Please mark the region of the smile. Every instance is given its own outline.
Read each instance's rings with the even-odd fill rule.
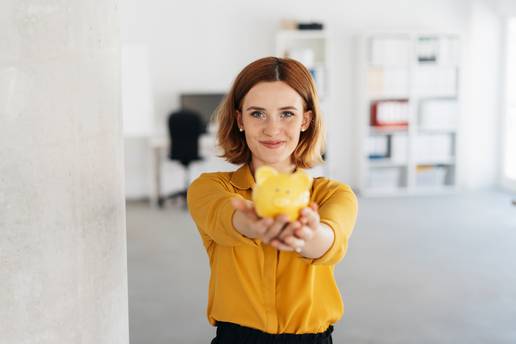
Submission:
[[[275,149],[281,147],[286,142],[284,141],[276,141],[270,140],[272,141],[259,141],[261,144],[270,149]]]

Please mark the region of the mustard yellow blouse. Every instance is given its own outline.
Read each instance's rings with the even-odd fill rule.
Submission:
[[[233,172],[205,173],[193,182],[188,191],[188,205],[208,254],[211,269],[207,313],[209,322],[213,325],[218,321],[232,322],[273,334],[286,333],[321,333],[341,318],[343,311],[343,304],[333,273],[335,264],[345,255],[357,215],[357,200],[349,186],[324,178],[315,178],[311,194],[311,202],[318,203],[321,222],[327,224],[335,232],[335,239],[329,250],[319,259],[307,259],[294,252],[280,251],[255,239],[249,239],[239,233],[232,225],[233,208],[229,200],[235,196],[250,200],[254,178],[247,164]]]

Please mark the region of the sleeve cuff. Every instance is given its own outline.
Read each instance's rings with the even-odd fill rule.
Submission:
[[[224,225],[222,229],[230,240],[230,241],[234,241],[241,244],[253,245],[254,246],[259,246],[258,241],[259,240],[247,238],[239,232],[237,230],[233,225],[233,216],[236,211],[231,204],[231,201],[227,201],[224,205],[220,212],[220,216],[223,218],[228,219],[228,222]]]
[[[320,222],[326,225],[332,230],[334,234],[334,238],[333,242],[330,247],[321,257],[317,258],[312,258],[300,257],[309,264],[318,265],[333,265],[339,262],[345,254],[347,245],[342,241],[344,241],[343,234],[339,231],[335,230],[336,223],[335,225],[331,220],[321,219]]]

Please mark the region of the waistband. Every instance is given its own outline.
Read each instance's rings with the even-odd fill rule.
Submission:
[[[267,343],[273,343],[277,342],[286,344],[291,343],[307,344],[330,343],[332,341],[326,341],[330,338],[334,328],[331,324],[327,330],[321,333],[293,334],[286,333],[276,334],[271,334],[255,329],[228,322],[221,322],[217,321],[217,334],[215,343],[242,343],[246,342]]]

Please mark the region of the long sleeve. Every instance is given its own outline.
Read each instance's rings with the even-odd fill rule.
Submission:
[[[234,227],[232,222],[232,218],[235,211],[231,204],[231,198],[236,197],[243,197],[232,190],[232,187],[227,180],[223,177],[221,173],[204,173],[190,185],[187,195],[187,199],[189,211],[201,234],[205,246],[207,249],[211,241],[224,246],[235,246],[245,244],[256,245],[256,242],[240,234]]]
[[[231,322],[258,329],[265,332],[274,334],[285,333],[316,333],[324,331],[341,318],[344,310],[342,300],[334,275],[334,264],[344,256],[356,216],[356,200],[353,193],[349,187],[325,178],[317,178],[313,184],[311,200],[319,204],[321,221],[330,226],[335,233],[335,240],[330,249],[319,259],[305,261],[300,255],[294,252],[280,252],[269,245],[263,245],[258,239],[252,240],[243,236],[234,229],[232,223],[233,210],[230,203],[232,197],[250,198],[254,180],[247,164],[236,171],[204,174],[192,183],[188,193],[188,202],[192,216],[199,230],[210,259],[210,276],[207,313],[209,322],[214,325],[219,321]]]
[[[322,265],[334,265],[340,261],[345,256],[348,246],[348,242],[356,222],[358,209],[357,198],[349,186],[327,179],[322,179],[317,181],[313,191],[312,200],[318,204],[319,208],[320,222],[329,226],[334,231],[334,241],[328,251],[322,256],[316,259],[311,260],[311,264]]]

